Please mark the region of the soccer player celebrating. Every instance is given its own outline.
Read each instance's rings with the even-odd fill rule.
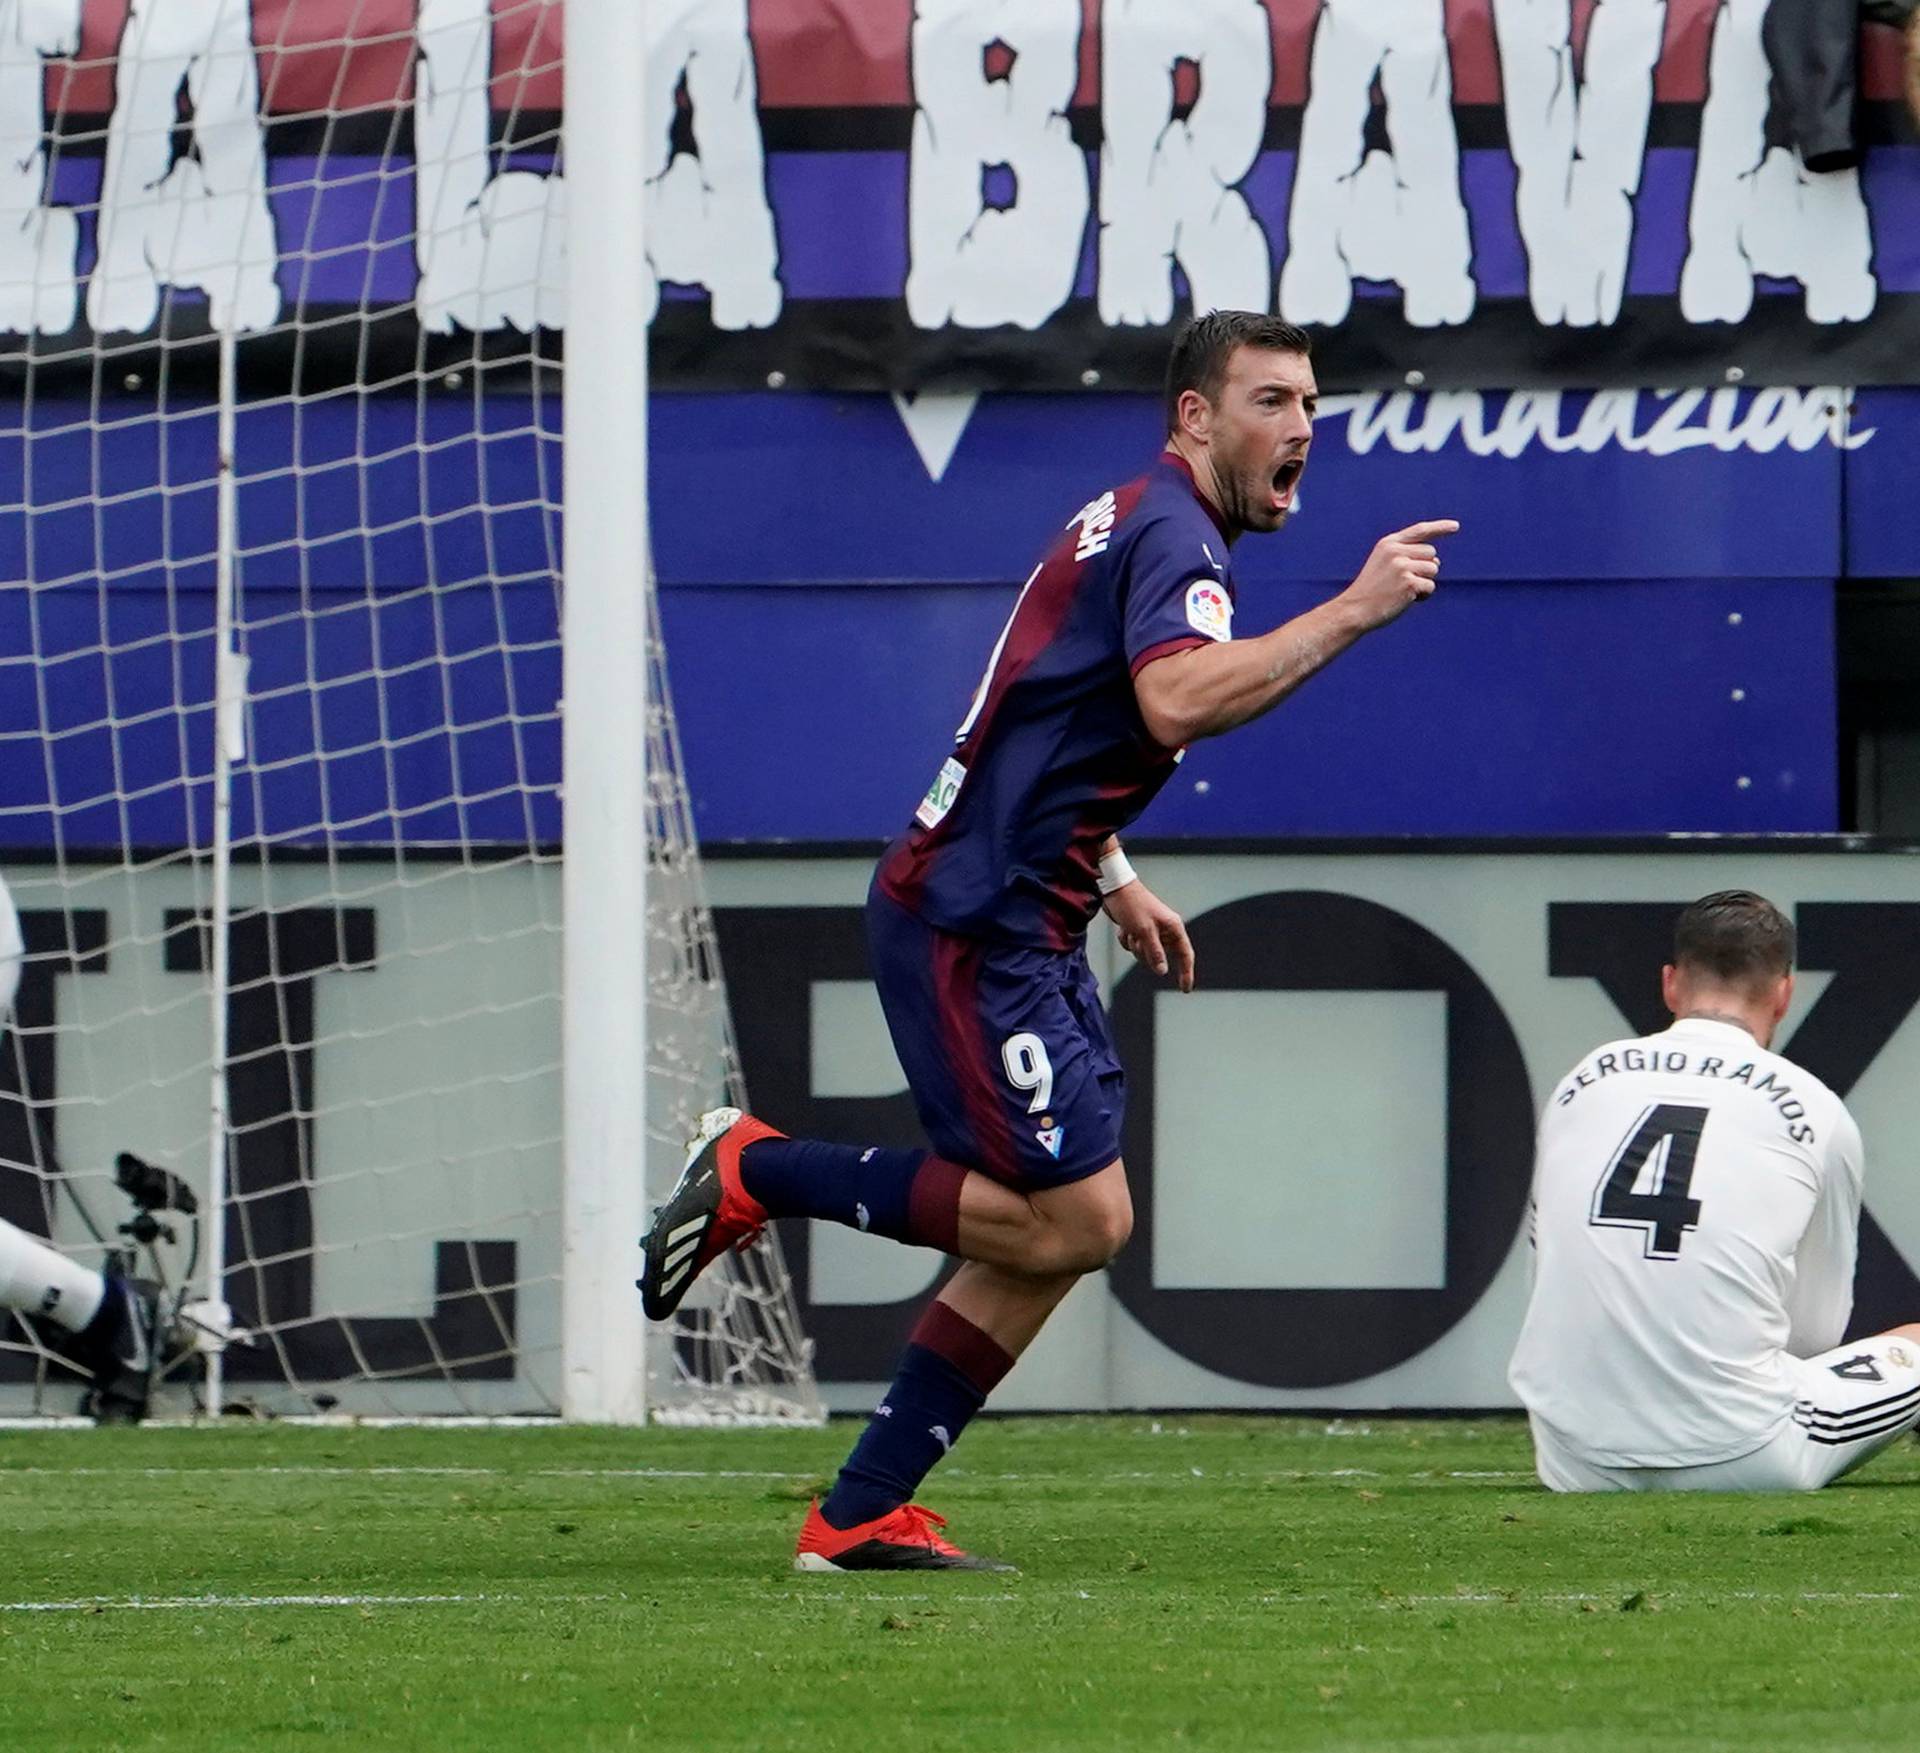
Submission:
[[[17,1311],[66,1331],[62,1352],[94,1376],[94,1384],[83,1400],[83,1410],[100,1422],[136,1422],[146,1415],[158,1336],[157,1296],[151,1285],[84,1267],[9,1222],[0,1219],[0,1309]],[[0,881],[0,1029],[7,1023],[18,986],[24,952],[18,915],[4,881]]]
[[[1538,1475],[1554,1491],[1799,1490],[1821,1487],[1890,1443],[1920,1420],[1920,1324],[1840,1346],[1851,1310],[1863,1168],[1861,1135],[1841,1100],[1809,1073],[1767,1050],[1792,995],[1793,926],[1765,898],[1729,890],[1698,899],[1681,913],[1661,990],[1676,1022],[1661,1034],[1606,1044],[1585,1057],[1557,1087],[1540,1124],[1533,1193],[1534,1285],[1510,1379],[1530,1414]]]
[[[666,1319],[704,1266],[778,1216],[822,1217],[964,1259],[915,1328],[895,1379],[827,1496],[808,1513],[795,1554],[798,1569],[1003,1568],[956,1548],[911,1496],[1081,1275],[1104,1268],[1129,1238],[1133,1213],[1120,1150],[1123,1080],[1084,949],[1088,925],[1104,909],[1128,953],[1191,990],[1195,955],[1180,916],[1135,876],[1117,837],[1167,782],[1186,745],[1261,716],[1354,642],[1436,588],[1436,538],[1458,525],[1427,522],[1381,539],[1352,585],[1330,600],[1262,636],[1235,641],[1231,547],[1241,534],[1277,531],[1289,517],[1309,451],[1317,390],[1305,333],[1266,315],[1221,311],[1191,323],[1174,346],[1166,386],[1166,448],[1148,476],[1102,494],[1077,513],[1024,584],[946,759],[906,830],[881,857],[866,907],[874,980],[933,1153],[792,1140],[731,1108],[705,1116],[685,1174],[643,1240],[643,1302],[650,1318]]]

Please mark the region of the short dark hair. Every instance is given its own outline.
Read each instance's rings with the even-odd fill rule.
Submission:
[[[1189,321],[1176,337],[1168,364],[1165,388],[1166,429],[1169,434],[1177,431],[1179,402],[1186,390],[1197,390],[1212,404],[1218,401],[1233,353],[1244,346],[1311,356],[1312,342],[1306,331],[1273,315],[1239,310],[1217,310]]]
[[[1674,965],[1723,984],[1756,987],[1779,978],[1792,970],[1796,947],[1794,925],[1769,901],[1750,890],[1728,890],[1711,893],[1686,906],[1675,923]]]

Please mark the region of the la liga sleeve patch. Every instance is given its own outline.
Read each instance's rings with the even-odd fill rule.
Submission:
[[[1188,588],[1186,596],[1186,619],[1194,631],[1211,640],[1224,642],[1231,639],[1232,603],[1224,587],[1211,580],[1195,580]]]

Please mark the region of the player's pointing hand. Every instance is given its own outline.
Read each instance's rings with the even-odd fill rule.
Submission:
[[[1366,628],[1378,627],[1393,620],[1414,602],[1432,594],[1436,587],[1440,561],[1435,539],[1456,533],[1461,526],[1453,519],[1421,521],[1381,538],[1343,597],[1362,615]]]

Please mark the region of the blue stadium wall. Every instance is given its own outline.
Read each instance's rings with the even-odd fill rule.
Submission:
[[[1842,444],[1789,442],[1791,391],[1627,399],[1627,413],[1560,396],[1516,456],[1496,454],[1504,397],[1372,399],[1325,422],[1293,526],[1237,550],[1241,632],[1262,630],[1340,588],[1381,532],[1424,517],[1459,517],[1439,596],[1359,648],[1260,726],[1196,750],[1141,828],[1161,836],[1610,834],[1832,830],[1837,824],[1834,581],[1920,574],[1912,458],[1920,441],[1920,390],[1860,391]],[[986,396],[947,460],[918,448],[889,398],[767,393],[657,396],[652,429],[657,554],[677,702],[699,829],[710,840],[864,840],[893,832],[935,768],[1021,577],[1076,507],[1151,462],[1160,429],[1150,396]],[[243,415],[241,528],[256,711],[240,833],[298,836],[323,818],[368,841],[557,838],[558,736],[538,723],[560,687],[548,534],[538,502],[558,492],[558,447],[532,437],[525,399],[446,399],[306,410],[297,452],[284,408]],[[135,406],[95,435],[77,405],[43,401],[0,420],[0,501],[36,509],[0,517],[0,576],[39,587],[0,591],[0,659],[35,657],[42,683],[0,690],[0,733],[54,722],[52,755],[0,767],[0,844],[203,841],[204,765],[187,773],[173,707],[211,693],[212,415],[170,410],[166,454]],[[423,431],[437,448],[364,470],[321,466]],[[125,498],[101,509],[90,492],[95,468]],[[301,682],[326,682],[318,712]]]

